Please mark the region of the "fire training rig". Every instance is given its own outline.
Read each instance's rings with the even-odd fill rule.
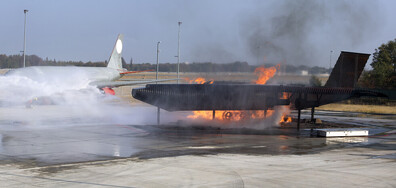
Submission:
[[[299,127],[301,110],[307,108],[311,108],[311,117],[313,120],[314,108],[322,105],[340,101],[354,97],[368,96],[377,97],[390,97],[385,94],[377,90],[362,89],[354,88],[370,54],[366,54],[347,52],[342,52],[325,86],[321,87],[290,86],[276,85],[264,85],[233,83],[228,84],[224,82],[209,84],[149,84],[142,88],[137,88],[132,90],[132,96],[136,99],[169,111],[185,111],[212,110],[214,115],[216,110],[262,110],[266,111],[280,105],[290,105],[292,109],[297,109],[298,113],[297,130]]]

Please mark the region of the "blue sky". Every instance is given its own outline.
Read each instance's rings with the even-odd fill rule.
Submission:
[[[157,41],[161,41],[160,62],[176,62],[177,46],[177,22],[182,20],[181,33],[181,61],[194,62],[210,61],[224,63],[235,61],[246,61],[251,64],[280,63],[314,65],[329,67],[330,50],[333,50],[333,64],[341,50],[371,53],[381,44],[396,38],[396,12],[392,10],[396,5],[396,1],[339,1],[315,1],[309,0],[297,1],[287,0],[283,1],[239,0],[202,0],[198,1],[188,0],[86,0],[82,1],[72,0],[18,0],[18,1],[0,1],[0,54],[19,54],[23,47],[23,33],[24,9],[28,9],[27,22],[27,54],[35,54],[43,58],[78,61],[103,61],[108,59],[118,33],[124,33],[124,42],[123,55],[127,62],[133,57],[134,63],[155,62]]]

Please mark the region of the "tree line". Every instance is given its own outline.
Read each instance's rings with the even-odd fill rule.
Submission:
[[[224,64],[220,64],[209,62],[180,63],[180,71],[183,72],[253,72],[259,65],[250,65],[246,62],[237,61],[230,63]],[[41,58],[36,55],[26,55],[26,66],[77,66],[100,67],[107,67],[107,61],[94,62],[70,61],[58,61],[54,59],[50,61],[48,58],[44,59]],[[299,74],[303,71],[306,71],[310,74],[319,74],[328,73],[331,71],[330,69],[317,66],[311,67],[303,65],[296,66],[287,64],[288,65],[280,65],[280,72],[290,73],[294,73]],[[8,55],[0,54],[0,68],[3,69],[10,68],[8,69],[19,68],[23,66],[23,55]],[[136,64],[128,63],[122,58],[123,69],[124,68],[131,71],[136,71],[156,69],[156,64],[146,63],[142,63]],[[177,63],[161,63],[159,67],[159,72],[177,72]],[[267,67],[276,66],[273,64],[266,64],[263,66]]]
[[[104,67],[108,64],[105,62],[87,62],[85,63],[81,61],[76,62],[74,61],[63,61],[49,60],[48,58],[44,60],[36,55],[27,55],[26,58],[25,63],[26,61],[26,66],[87,66],[100,67]],[[21,55],[9,55],[9,56],[2,54],[0,54],[0,68],[3,69],[11,69],[23,67],[23,56]]]

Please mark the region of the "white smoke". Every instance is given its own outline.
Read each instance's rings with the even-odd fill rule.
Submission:
[[[52,96],[70,91],[75,91],[83,89],[87,89],[93,91],[99,92],[95,87],[89,86],[87,82],[81,82],[77,84],[73,82],[62,82],[55,80],[50,81],[52,82],[41,82],[33,80],[27,77],[21,76],[0,76],[0,101],[8,103],[19,104],[23,103],[35,98],[40,97],[47,96]]]
[[[134,124],[142,125],[155,122],[146,121],[152,111],[129,105],[128,101],[124,101],[118,97],[104,94],[97,88],[88,84],[87,80],[83,76],[65,80],[57,79],[48,79],[48,81],[39,81],[26,77],[18,75],[8,75],[6,76],[0,76],[0,125],[9,124],[23,126],[31,128],[46,128],[50,127],[55,128],[61,126],[74,126],[92,124]]]

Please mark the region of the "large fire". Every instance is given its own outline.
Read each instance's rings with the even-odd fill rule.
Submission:
[[[258,76],[257,80],[253,81],[254,83],[263,85],[266,84],[267,81],[274,76],[277,70],[280,66],[280,64],[277,65],[273,67],[265,68],[264,66],[258,67],[254,70],[254,73]]]
[[[264,119],[272,115],[274,111],[272,110],[267,110],[266,115],[264,111],[247,111],[231,110],[227,111],[221,110],[216,110],[215,113],[215,119],[221,121],[241,121],[251,119]],[[187,116],[188,118],[193,119],[204,119],[209,120],[213,119],[213,111],[194,111],[194,114],[192,115]]]
[[[234,110],[225,111],[223,110],[217,110],[214,115],[212,111],[194,111],[194,115],[186,116],[191,119],[202,119],[211,120],[214,118],[219,121],[241,121],[251,119],[264,119],[273,115],[274,110],[249,111],[245,110],[244,111]],[[266,84],[269,79],[273,77],[278,69],[279,69],[280,65],[279,64],[273,67],[266,68],[263,66],[256,68],[254,72],[258,77],[257,80],[254,80],[253,83],[258,84]],[[200,77],[193,80],[186,78],[185,79],[187,82],[192,83],[202,84],[206,83],[213,84],[213,79],[208,82],[203,78]],[[292,121],[291,117],[286,114],[283,114],[279,123],[289,123]],[[284,92],[280,99],[287,99],[288,93]]]

